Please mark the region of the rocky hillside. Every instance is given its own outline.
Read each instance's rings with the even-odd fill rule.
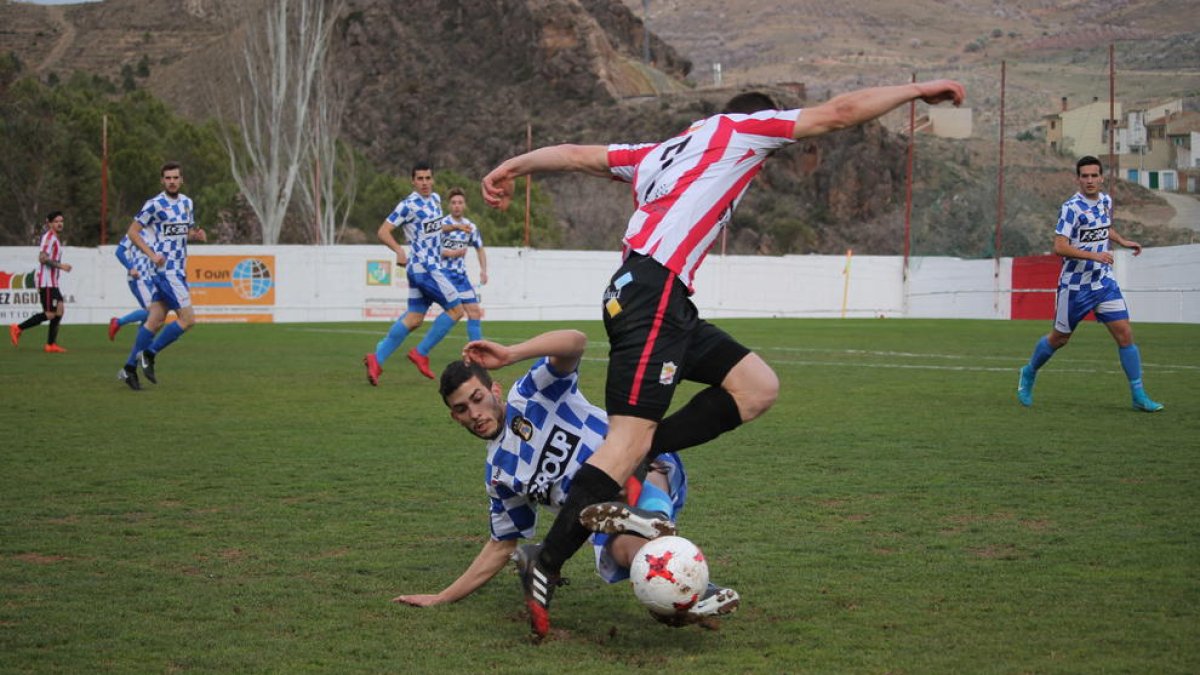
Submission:
[[[480,175],[502,158],[524,149],[527,125],[537,143],[659,140],[714,110],[734,89],[691,88],[691,62],[656,36],[650,35],[653,68],[640,62],[644,35],[640,17],[619,0],[404,0],[347,0],[336,29],[333,59],[350,104],[342,134],[377,165],[404,176],[417,158],[466,175]],[[204,119],[229,102],[229,75],[247,19],[264,0],[105,0],[99,3],[58,7],[0,3],[0,52],[11,51],[44,79],[81,69],[148,89],[192,119]],[[901,138],[878,125],[834,135],[787,150],[769,164],[736,218],[729,240],[732,252],[835,252],[850,244],[865,252],[892,253],[900,250],[894,223],[903,199],[904,145]],[[565,246],[615,247],[631,204],[623,186],[581,177],[552,177],[542,183],[553,194]],[[947,179],[969,196],[991,178],[963,169],[921,174],[923,182]],[[959,164],[971,151],[954,145],[930,147],[936,166]],[[943,240],[941,229],[959,225],[931,216],[931,246]],[[926,251],[985,254],[978,240],[966,245]],[[946,190],[933,184],[928,212],[937,213]],[[802,105],[792,89],[773,89],[773,94],[789,105]],[[782,29],[783,16],[762,24]],[[729,26],[739,25],[745,17],[729,16]]]

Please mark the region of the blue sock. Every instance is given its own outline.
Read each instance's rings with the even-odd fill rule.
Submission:
[[[140,326],[132,349],[129,358],[125,364],[133,367],[136,363],[136,358],[139,353],[149,348],[154,340],[155,334],[142,325]]]
[[[428,356],[431,350],[448,334],[457,321],[447,314],[443,313],[437,317],[430,329],[417,347],[417,351],[424,356]]]
[[[1129,382],[1131,390],[1136,393],[1138,391],[1143,389],[1142,376],[1142,370],[1139,350],[1135,343],[1118,349],[1119,358],[1123,369]]]
[[[643,481],[641,493],[636,506],[640,508],[663,513],[670,519],[674,520],[674,510],[672,501],[668,493],[648,481]]]
[[[153,354],[157,354],[162,350],[171,344],[184,334],[185,330],[178,322],[174,322],[164,327],[150,346],[148,351]]]
[[[467,324],[467,331],[468,339],[474,341],[483,339],[481,324],[481,320],[477,319],[468,319]]]
[[[148,315],[148,311],[144,309],[138,309],[140,310],[135,310],[118,319],[118,325],[123,326],[135,322],[144,323]]]
[[[1053,356],[1055,349],[1050,345],[1047,337],[1043,336],[1036,345],[1028,365],[1035,371],[1039,369]]]
[[[393,324],[386,335],[377,344],[375,353],[378,363],[382,364],[397,350],[409,334],[409,330],[402,321],[407,315],[407,311],[404,315]]]

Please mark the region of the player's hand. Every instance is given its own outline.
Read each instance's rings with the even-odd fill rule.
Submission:
[[[67,272],[71,272],[72,268],[71,264],[66,263],[64,263],[60,265],[60,269],[63,271]]]
[[[1126,240],[1125,247],[1133,251],[1133,256],[1138,256],[1142,251],[1142,247],[1139,242],[1134,241],[1130,240]]]
[[[920,93],[919,97],[923,102],[933,105],[943,102],[950,101],[956,106],[961,105],[965,99],[965,90],[963,85],[953,80],[943,79],[917,83],[917,87]]]
[[[207,242],[207,235],[205,230],[197,228],[198,229],[193,230],[193,240],[203,242]]]
[[[463,349],[463,357],[465,362],[478,364],[489,370],[503,367],[515,362],[510,347],[486,340],[470,341]]]
[[[501,210],[506,210],[510,204],[514,193],[515,181],[510,172],[501,165],[484,177],[481,183],[482,195],[488,206]]]
[[[1114,258],[1111,252],[1106,251],[1097,254],[1095,261],[1101,263],[1110,265],[1114,263]]]
[[[161,254],[155,253],[149,257],[156,267],[165,267],[166,258]]]
[[[135,279],[135,280],[140,278],[140,273],[135,269],[131,269],[127,272],[130,279]]]
[[[480,285],[482,286],[487,284],[488,280],[488,276],[486,271],[480,271]]]
[[[393,598],[392,602],[417,607],[427,607],[442,604],[437,595],[427,594],[419,594],[417,595],[403,595]]]

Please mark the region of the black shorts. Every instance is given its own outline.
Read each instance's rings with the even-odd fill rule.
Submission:
[[[606,390],[606,408],[609,415],[624,415],[658,421],[666,414],[678,381],[687,380],[718,386],[732,368],[751,352],[722,330],[700,318],[684,286],[673,273],[652,258],[632,253],[612,277],[603,297],[603,318],[610,345]]]
[[[38,289],[40,301],[44,313],[49,313],[57,310],[62,303],[63,299],[59,288],[55,287],[43,287]]]

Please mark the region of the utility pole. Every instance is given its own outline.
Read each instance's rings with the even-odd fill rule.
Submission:
[[[651,63],[649,30],[648,23],[649,0],[642,0],[643,10],[643,59],[645,63],[649,65]]]

